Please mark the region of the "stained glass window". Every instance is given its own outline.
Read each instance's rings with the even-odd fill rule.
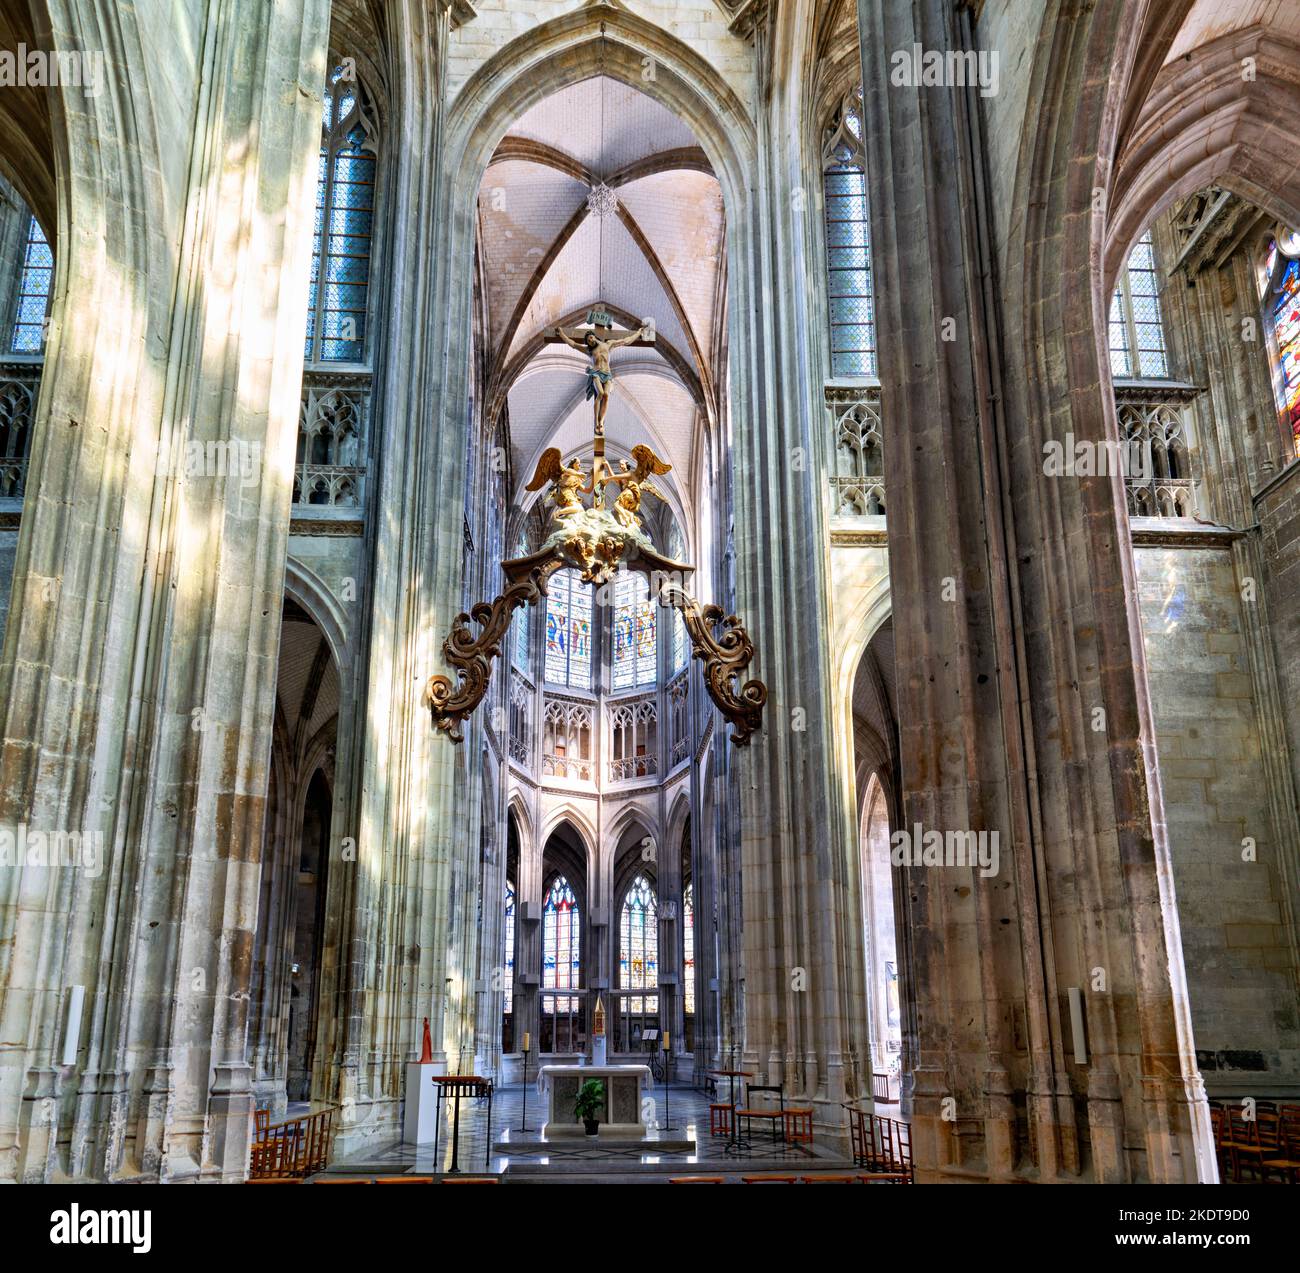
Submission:
[[[1166,378],[1168,373],[1165,339],[1160,307],[1155,258],[1151,232],[1149,228],[1134,246],[1113,297],[1108,326],[1112,375],[1129,378]]]
[[[674,609],[673,614],[672,645],[672,669],[674,674],[682,669],[688,661],[688,645],[686,628],[680,613]]]
[[[860,86],[844,98],[826,130],[823,145],[823,170],[832,374],[838,377],[874,376],[877,371],[865,156],[862,135],[862,91]]]
[[[695,1010],[695,968],[693,883],[688,883],[683,894],[683,991],[684,1009],[686,1013],[693,1014]]]
[[[505,938],[505,949],[503,987],[503,1011],[510,1014],[513,1009],[513,995],[515,940],[516,895],[512,882],[507,880],[505,890],[505,912],[504,916]]]
[[[41,353],[45,338],[45,320],[48,308],[54,262],[51,248],[39,223],[34,216],[30,218],[10,346],[11,352],[29,354]]]
[[[592,640],[592,586],[584,583],[576,571],[567,569],[556,573],[549,583],[546,614],[545,676],[550,684],[585,689],[591,688]]]
[[[572,889],[564,877],[557,876],[547,896],[543,914],[543,989],[571,989],[580,987],[580,917],[578,904]]]
[[[626,989],[658,989],[657,953],[658,949],[657,904],[653,889],[644,876],[637,875],[623,900],[620,934],[620,987]]]
[[[1271,306],[1272,330],[1277,356],[1275,379],[1277,395],[1289,429],[1296,454],[1300,456],[1300,260],[1286,260]]]
[[[376,157],[363,90],[355,78],[351,61],[346,59],[331,72],[324,96],[321,149],[319,154],[314,243],[305,357],[309,361],[362,361],[365,356],[365,334],[375,199]]]
[[[615,690],[653,685],[656,679],[657,667],[657,616],[655,603],[649,599],[648,579],[640,572],[622,571],[616,578],[614,596],[612,683]]]
[[[528,671],[528,640],[529,636],[528,621],[531,612],[529,606],[521,606],[515,613],[513,620],[513,660],[516,667],[523,671]]]

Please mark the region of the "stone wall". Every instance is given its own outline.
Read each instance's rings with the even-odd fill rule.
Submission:
[[[1261,531],[1261,545],[1266,571],[1263,583],[1281,701],[1286,706],[1287,729],[1293,777],[1300,785],[1300,721],[1297,707],[1300,703],[1300,466],[1293,465],[1255,496],[1255,512]]]
[[[1198,1061],[1210,1093],[1279,1089],[1279,1075],[1300,1086],[1300,1037],[1292,958],[1285,925],[1283,882],[1279,874],[1277,834],[1269,807],[1268,789],[1241,596],[1231,548],[1149,547],[1134,551],[1175,883]],[[1243,847],[1253,841],[1255,861],[1243,860]]]

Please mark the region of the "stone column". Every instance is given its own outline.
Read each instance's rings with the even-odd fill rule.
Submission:
[[[833,749],[824,502],[816,464],[821,416],[809,368],[804,280],[815,266],[806,202],[804,90],[812,51],[813,7],[809,0],[800,0],[764,15],[756,29],[754,55],[758,70],[757,164],[747,207],[728,224],[738,241],[733,263],[753,292],[752,314],[735,295],[731,348],[736,577],[736,603],[757,645],[757,660],[751,672],[767,682],[770,694],[761,732],[744,751],[726,745],[739,794],[743,905],[745,1067],[785,1086],[788,1096],[836,1104],[843,1099],[843,1023],[837,1011],[839,957],[832,930],[822,920],[834,907],[836,863],[844,858],[843,825],[832,812]]]
[[[1085,278],[1094,259],[1085,234],[1092,191],[1078,162],[1080,137],[1065,126],[1060,150],[1003,197],[1024,231],[998,256],[982,122],[998,112],[971,88],[893,83],[892,53],[972,48],[969,17],[936,0],[910,5],[860,5],[866,64],[865,112],[886,449],[891,581],[897,647],[904,827],[1000,833],[1000,864],[989,877],[948,867],[911,869],[908,925],[914,993],[919,1001],[914,1134],[917,1170],[933,1179],[947,1170],[999,1180],[1017,1172],[1023,1142],[1040,1178],[1126,1179],[1132,1167],[1155,1180],[1194,1178],[1200,1170],[1183,1096],[1190,1045],[1137,615],[1134,611],[1121,490],[1109,481],[1065,482],[1044,474],[1044,438],[1115,436],[1097,364],[1106,308],[1087,290],[1049,298],[1040,290],[1063,277]],[[1030,116],[1097,124],[1090,93],[1105,89],[1073,74],[1088,13],[1070,6],[1059,31],[1062,64],[1044,64]],[[1077,1067],[1062,1007],[1068,986],[1085,990],[1090,1063]],[[1074,1112],[1075,1094],[1086,1094],[1092,1158],[1084,1160]],[[1028,1126],[1018,1128],[1017,1094],[1023,1093]]]
[[[0,926],[12,950],[0,972],[0,1176],[239,1180],[246,1171],[252,1099],[245,1044],[310,256],[327,7],[322,0],[295,0],[255,14],[210,4],[199,45],[183,55],[163,31],[136,26],[136,12],[68,1],[50,6],[52,46],[69,52],[91,31],[104,46],[106,90],[97,97],[65,86],[58,145],[68,173],[59,208],[59,278],[0,679],[6,746],[0,758],[0,820],[82,838],[95,860],[79,869],[27,865],[0,871]],[[75,1065],[59,1065],[67,1004],[73,985],[87,987]],[[160,63],[186,71],[157,83]]]

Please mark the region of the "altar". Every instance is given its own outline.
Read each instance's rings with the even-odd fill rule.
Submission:
[[[553,1064],[541,1066],[538,1075],[538,1088],[543,1097],[548,1118],[542,1129],[543,1137],[585,1136],[583,1124],[574,1113],[574,1103],[581,1084],[592,1079],[601,1080],[605,1089],[605,1104],[598,1115],[601,1138],[642,1139],[648,1130],[643,1119],[644,1099],[650,1090],[652,1076],[648,1066],[640,1064],[608,1065]]]

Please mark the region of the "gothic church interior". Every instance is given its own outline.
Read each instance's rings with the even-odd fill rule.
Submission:
[[[1300,1183],[1300,5],[1254,0],[301,0],[235,6],[204,0],[2,0],[0,21],[0,1181],[27,1183],[709,1182],[1234,1184]]]

